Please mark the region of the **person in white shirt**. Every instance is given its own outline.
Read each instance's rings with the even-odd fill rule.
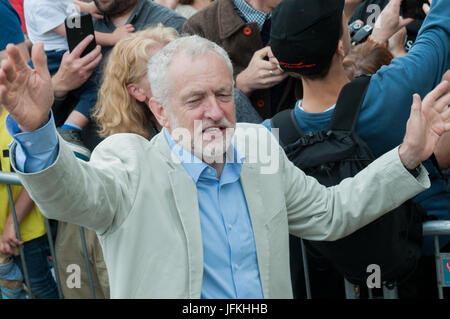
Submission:
[[[96,6],[94,2],[87,3],[75,0],[62,0],[58,1],[48,0],[24,0],[24,14],[29,38],[33,44],[40,41],[44,43],[44,49],[47,57],[50,74],[54,75],[60,67],[63,56],[68,49],[68,45],[64,21],[67,17],[80,12],[90,13],[94,17],[98,19],[103,18]],[[89,79],[79,88],[70,92],[79,101],[69,115],[67,110],[57,110],[56,116],[62,118],[61,135],[71,142],[72,138],[70,135],[79,133],[89,123],[91,108],[95,106],[97,99],[97,91],[98,87],[97,72],[94,72]],[[112,46],[123,37],[134,31],[134,27],[130,23],[117,28],[113,33],[107,33],[95,32],[95,39],[98,44],[104,46]],[[72,144],[75,154],[80,158],[87,160],[90,155],[89,150],[79,145]],[[32,61],[28,62],[32,67]]]

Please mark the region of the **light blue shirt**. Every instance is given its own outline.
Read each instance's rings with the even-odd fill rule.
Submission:
[[[253,230],[244,193],[240,181],[240,175],[244,158],[240,156],[233,146],[233,152],[227,152],[227,158],[220,179],[217,178],[217,171],[176,144],[166,129],[162,129],[170,147],[180,160],[182,165],[191,177],[197,187],[198,200],[203,244],[204,267],[201,298],[211,298],[228,299],[232,298],[245,299],[256,299],[263,298],[262,287],[259,272]]]
[[[237,152],[234,147],[224,166],[220,179],[218,179],[215,170],[176,144],[168,132],[164,129],[164,134],[169,145],[197,186],[199,208],[204,254],[204,268],[201,297],[227,299],[231,298],[246,299],[256,299],[263,298],[252,225],[244,193],[240,181],[243,158]],[[16,140],[17,144],[15,151],[16,166],[20,171],[28,173],[39,172],[50,166],[55,162],[58,152],[59,145],[53,115],[50,113],[50,120],[44,127],[32,132],[21,132],[13,118],[8,115],[6,122],[6,127],[11,136]]]
[[[52,165],[56,160],[59,149],[59,144],[54,120],[52,111],[50,114],[50,119],[44,126],[32,132],[22,132],[15,121],[9,113],[5,121],[7,131],[14,139],[17,143],[15,151],[15,165],[18,170],[25,173],[32,173],[41,171]]]

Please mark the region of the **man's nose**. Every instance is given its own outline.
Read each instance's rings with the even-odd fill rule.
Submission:
[[[205,113],[205,116],[215,121],[221,120],[223,118],[224,114],[224,113],[220,104],[215,96],[211,96],[208,100],[207,109]]]

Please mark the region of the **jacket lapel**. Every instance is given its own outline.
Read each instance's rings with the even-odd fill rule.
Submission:
[[[189,286],[189,298],[200,298],[201,292],[203,273],[203,251],[201,227],[200,220],[197,191],[194,183],[181,164],[176,163],[172,158],[171,151],[163,134],[160,133],[154,138],[159,145],[161,153],[171,168],[168,173],[178,215],[181,221],[186,238],[188,258]]]

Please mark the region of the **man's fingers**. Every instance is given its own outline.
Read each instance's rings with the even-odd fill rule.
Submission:
[[[8,240],[8,242],[11,248],[14,248],[19,246],[23,244],[23,241],[20,241],[16,238],[18,237],[10,237]]]
[[[288,75],[286,74],[281,74],[283,75],[272,76],[268,78],[263,79],[263,88],[268,88],[273,86],[279,83],[285,79]]]
[[[268,70],[269,74],[269,76],[278,76],[284,74],[284,71],[278,68],[273,68],[275,69]]]
[[[98,44],[94,50],[93,50],[88,54],[82,58],[80,60],[81,64],[85,66],[89,64],[93,61],[97,59],[98,59],[99,54],[101,57],[101,46],[99,45]]]
[[[266,69],[261,71],[262,76],[260,77],[265,78],[271,78],[275,76],[279,76],[285,73],[281,70],[277,68],[272,68],[270,69]]]
[[[435,105],[433,104],[442,96],[447,92],[449,83],[446,81],[442,81],[438,86],[430,92],[428,93],[424,99],[424,103],[431,103],[431,105]]]
[[[2,70],[0,70],[0,104],[4,105],[8,105],[7,96],[8,91],[5,85],[2,84],[2,80],[3,78],[6,79],[6,76]]]
[[[102,58],[102,54],[99,54],[94,60],[85,66],[85,69],[90,71],[94,69],[100,62]]]
[[[18,247],[24,243],[23,241],[20,241],[16,238],[15,238],[10,241],[10,245],[13,249],[14,248]]]
[[[276,63],[269,61],[264,60],[260,60],[257,65],[258,68],[262,70],[274,70],[278,68],[278,65]]]
[[[447,106],[447,109],[443,111],[442,116],[442,117],[445,122],[449,122],[450,124],[450,107]]]
[[[11,60],[5,60],[3,61],[2,62],[2,68],[6,76],[6,80],[11,83],[12,82],[16,79],[17,75],[10,61]]]
[[[438,101],[436,101],[435,106],[436,111],[441,112],[447,111],[445,110],[448,109],[448,105],[450,105],[450,92],[449,92],[447,93],[438,99]]]
[[[13,250],[11,248],[8,243],[4,242],[2,242],[1,247],[2,253],[7,255],[11,255],[13,254]]]
[[[400,17],[399,28],[402,28],[413,22],[415,20],[412,18],[404,18]]]
[[[259,57],[261,59],[263,59],[268,56],[271,51],[271,48],[268,46],[265,47],[255,52],[255,55]]]
[[[31,55],[32,53],[32,59],[34,67],[34,68],[38,73],[42,75],[49,72],[48,70],[47,63],[47,58],[44,51],[44,46],[43,42],[37,42],[34,46],[33,44]]]
[[[8,90],[10,88],[11,84],[8,79],[6,72],[6,71],[3,69],[8,68],[7,63],[8,60],[6,59],[1,62],[0,73],[0,87],[3,87]]]
[[[8,107],[11,103],[11,99],[9,94],[8,93],[10,89],[10,83],[6,80],[6,75],[3,70],[0,70],[0,104],[6,106],[7,110],[10,111]]]
[[[391,0],[387,6],[392,6],[394,11],[395,9],[396,11],[394,12],[399,12],[400,10],[401,5],[402,1],[403,0]]]
[[[25,61],[23,59],[22,55],[21,55],[19,50],[15,45],[9,44],[8,45],[6,49],[8,54],[9,59],[10,59],[15,70],[18,72],[25,70],[25,69],[29,68]]]
[[[422,102],[421,98],[419,94],[414,94],[413,97],[413,102],[411,108],[411,117],[415,112],[419,112],[421,110]]]
[[[94,13],[96,12],[92,13],[92,17],[98,19],[103,19],[104,17],[102,14],[98,13]]]
[[[426,3],[424,3],[422,7],[422,8],[426,15],[428,15],[428,14],[430,10],[430,5]],[[431,2],[430,3],[431,5]]]
[[[89,44],[94,38],[94,36],[93,35],[89,35],[81,41],[73,50],[71,53],[74,57],[79,58],[83,52]]]

